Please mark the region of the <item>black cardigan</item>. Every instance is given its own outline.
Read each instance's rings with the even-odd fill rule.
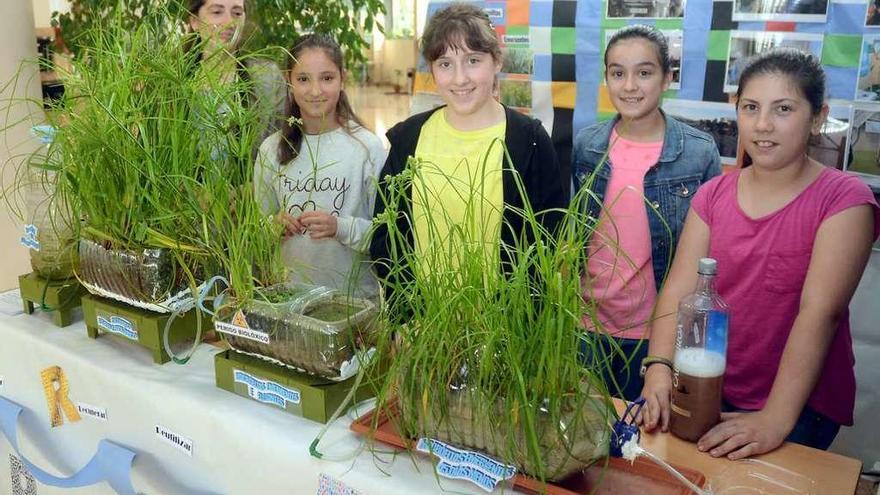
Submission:
[[[505,143],[514,168],[520,175],[524,189],[535,212],[555,208],[566,208],[569,202],[571,178],[570,168],[560,165],[549,136],[539,121],[505,106],[506,122]],[[439,108],[415,115],[391,128],[386,135],[392,145],[379,179],[379,189],[386,189],[386,179],[404,171],[409,157],[414,156],[422,127],[428,119]],[[503,198],[505,207],[501,232],[502,245],[513,246],[523,227],[522,217],[515,211],[524,205],[513,175],[505,159],[503,173]],[[389,276],[389,267],[399,261],[391,259],[387,228],[380,223],[371,238],[370,252],[379,279],[384,282]],[[398,211],[407,213],[397,217],[397,228],[405,234],[411,247],[413,241],[412,227],[409,223],[410,213],[409,204],[403,204]],[[557,212],[540,216],[541,224],[553,233],[561,217]],[[383,214],[385,210],[382,195],[378,193],[373,217]],[[502,263],[506,259],[505,250],[502,246]],[[390,296],[388,289],[386,285],[386,297]],[[406,197],[411,198],[411,192],[407,192]]]

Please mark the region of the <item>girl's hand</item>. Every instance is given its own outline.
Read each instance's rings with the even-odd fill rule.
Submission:
[[[672,371],[666,365],[656,364],[649,367],[645,375],[645,383],[641,394],[645,399],[645,404],[636,418],[636,422],[650,432],[659,426],[663,432],[668,431],[670,412],[670,405],[672,390]]]
[[[781,445],[790,431],[781,418],[773,418],[769,412],[764,410],[755,412],[737,413],[722,413],[721,422],[700,438],[697,444],[699,450],[704,452],[708,451],[711,456],[716,457],[726,456],[731,460],[736,460],[772,451]]]
[[[325,211],[318,210],[305,212],[297,218],[309,233],[312,239],[331,238],[335,237],[337,230],[337,218]]]
[[[285,238],[288,238],[295,235],[299,235],[305,233],[305,227],[298,218],[294,217],[288,213],[281,211],[276,216],[276,220],[284,226],[284,230],[283,234]]]

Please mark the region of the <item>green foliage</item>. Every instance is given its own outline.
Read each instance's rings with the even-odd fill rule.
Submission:
[[[534,54],[531,48],[507,47],[504,52],[502,72],[510,74],[533,74]]]
[[[288,48],[298,33],[313,31],[325,32],[333,35],[345,51],[348,66],[353,67],[367,59],[364,52],[369,45],[365,39],[377,23],[377,15],[385,11],[382,0],[247,0],[248,33],[242,48],[247,52],[261,51],[269,47]],[[60,27],[68,48],[75,54],[80,55],[83,49],[91,44],[88,34],[112,20],[132,32],[145,22],[153,23],[155,28],[169,33],[182,29],[187,18],[185,0],[72,0],[70,13],[53,13],[52,23]],[[275,56],[280,58],[282,52],[278,51]],[[166,17],[165,13],[170,14],[171,20]]]
[[[258,114],[241,103],[249,89],[246,81],[222,82],[222,70],[209,59],[198,65],[184,53],[190,37],[175,33],[168,34],[156,24],[144,23],[130,32],[120,23],[88,32],[92,45],[85,47],[69,72],[63,75],[66,93],[51,114],[57,118],[55,144],[61,151],[57,166],[63,177],[57,191],[84,219],[87,236],[119,248],[163,247],[203,253],[199,246],[207,242],[201,217],[208,185],[204,180],[210,167],[224,167],[228,182],[242,182],[257,131]]]
[[[308,32],[321,32],[331,34],[345,51],[346,67],[354,67],[366,61],[365,50],[370,46],[364,38],[372,34],[373,26],[378,24],[377,15],[384,12],[384,4],[382,0],[251,0],[248,4],[248,21],[253,27],[242,47],[246,50],[251,50],[274,46],[289,48],[298,34]]]
[[[206,56],[197,64],[191,54],[202,52],[199,45],[187,52],[195,37],[177,32],[167,32],[160,22],[142,23],[129,32],[123,22],[113,22],[83,34],[91,41],[74,61],[72,71],[64,75],[66,93],[52,113],[58,117],[56,143],[62,154],[56,166],[63,178],[57,191],[84,219],[83,235],[115,248],[132,249],[155,247],[170,249],[178,260],[191,267],[201,264],[201,274],[225,273],[240,294],[251,294],[254,288],[284,281],[284,269],[280,254],[280,226],[261,212],[253,191],[253,151],[262,127],[264,106],[251,100],[255,83],[251,78],[227,77],[235,72],[235,62],[222,52]],[[156,18],[172,19],[167,11],[157,11]]]
[[[508,106],[518,108],[531,108],[532,104],[531,84],[529,81],[507,80],[501,80],[501,102]]]
[[[534,212],[526,200],[524,208],[508,210],[523,221],[524,229],[515,233],[515,244],[503,246],[505,262],[498,258],[499,244],[487,248],[481,225],[484,204],[480,198],[464,196],[465,221],[451,221],[444,211],[425,211],[428,236],[435,243],[428,251],[415,246],[398,222],[413,223],[407,215],[409,200],[429,194],[420,175],[430,173],[431,164],[412,159],[404,173],[390,179],[377,200],[387,205],[384,214],[374,221],[388,231],[390,254],[396,260],[386,281],[395,294],[385,306],[377,362],[391,362],[389,372],[378,374],[378,408],[397,418],[399,429],[409,438],[432,437],[483,450],[541,479],[552,481],[607,454],[608,429],[614,413],[601,373],[605,355],[592,332],[584,332],[580,323],[584,314],[595,320],[595,311],[583,301],[580,268],[586,266],[585,243],[595,226],[595,220],[586,214],[585,202],[594,196],[585,187],[564,211]],[[550,213],[564,217],[558,232],[547,232],[540,218]],[[526,197],[520,178],[516,175],[521,196]],[[502,221],[501,230],[514,228]],[[584,360],[582,350],[592,357]]]
[[[145,23],[150,23],[156,32],[168,34],[179,29],[180,25],[174,19],[184,19],[183,12],[186,6],[179,0],[71,0],[69,13],[53,12],[51,22],[53,26],[59,26],[66,45],[75,55],[82,56],[84,49],[93,45],[92,35],[98,33],[100,28],[113,23],[126,30],[133,32]]]
[[[211,167],[206,183],[208,190],[206,196],[211,200],[204,205],[205,230],[210,233],[205,245],[217,273],[225,274],[230,286],[229,297],[224,304],[242,307],[255,298],[265,299],[261,289],[285,282],[286,270],[281,254],[283,226],[263,211],[253,188],[253,166],[246,173],[246,181],[236,188],[225,183],[225,171],[219,167]]]

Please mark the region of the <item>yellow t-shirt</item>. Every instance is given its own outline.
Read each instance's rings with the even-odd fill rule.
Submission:
[[[412,191],[414,234],[417,252],[420,258],[420,271],[423,275],[457,269],[463,256],[485,255],[488,262],[497,264],[504,199],[502,165],[506,120],[486,128],[473,131],[458,131],[447,123],[444,109],[434,113],[422,127],[415,152],[418,161],[414,168]]]

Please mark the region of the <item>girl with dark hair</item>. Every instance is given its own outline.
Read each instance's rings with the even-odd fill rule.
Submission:
[[[291,94],[286,121],[280,130],[270,136],[262,143],[258,154],[255,184],[258,196],[267,212],[277,213],[277,219],[285,225],[283,254],[290,271],[290,280],[343,290],[358,297],[375,297],[379,289],[370,268],[363,263],[375,195],[374,182],[387,156],[379,138],[366,129],[352,109],[344,90],[345,76],[341,47],[331,37],[319,34],[309,34],[299,38],[290,49],[286,74]]]
[[[287,92],[280,70],[273,62],[253,57],[242,56],[238,50],[243,38],[246,21],[246,0],[192,0],[188,3],[186,26],[195,35],[189,53],[197,67],[208,62],[220,75],[220,83],[231,83],[237,79],[251,82],[249,94],[243,95],[242,104],[250,106],[255,106],[259,116],[259,134],[254,144],[256,148],[270,134],[280,128],[287,101]]]
[[[518,213],[527,199],[535,212],[566,207],[569,201],[570,173],[567,167],[560,166],[548,134],[540,122],[503,105],[496,100],[497,77],[502,65],[501,47],[488,16],[481,8],[470,4],[454,3],[433,15],[427,25],[421,43],[422,54],[428,64],[439,94],[446,103],[443,107],[413,116],[393,127],[387,134],[391,147],[379,187],[386,187],[393,177],[403,173],[411,156],[419,159],[420,168],[397,210],[409,212],[396,220],[399,230],[420,257],[439,251],[460,231],[484,248],[487,258],[504,261],[508,246],[514,246],[522,235],[523,219]],[[387,279],[403,263],[386,227],[380,224],[372,238],[370,250],[380,279]],[[547,214],[540,217],[548,231],[553,232],[559,216]],[[385,212],[386,205],[379,201],[375,211],[377,217]],[[391,297],[390,288],[398,284],[388,283],[385,297]],[[516,175],[522,180],[523,190],[518,187]],[[436,264],[424,263],[423,271]]]
[[[695,289],[697,260],[707,256],[717,260],[716,289],[730,307],[726,369],[723,378],[722,421],[699,439],[698,448],[713,455],[737,459],[768,452],[787,440],[826,450],[842,425],[852,425],[855,394],[854,364],[847,307],[867,263],[873,240],[880,236],[880,210],[869,188],[857,178],[818,163],[807,156],[809,138],[819,133],[827,115],[824,71],[815,56],[794,50],[779,49],[756,56],[741,74],[736,105],[740,141],[751,160],[751,166],[713,179],[695,194],[670,274],[659,298],[650,341],[650,353],[671,360],[676,345],[675,315],[678,302]],[[640,416],[647,430],[668,428],[673,371],[663,366],[651,366],[645,378],[646,411]]]
[[[596,196],[588,206],[592,216],[601,219],[588,242],[589,257],[583,278],[583,296],[598,321],[585,316],[583,325],[590,331],[602,331],[601,341],[606,350],[603,363],[595,363],[604,369],[606,384],[611,392],[628,400],[636,400],[642,388],[641,369],[664,361],[648,355],[646,339],[658,290],[663,282],[693,195],[701,184],[720,173],[720,157],[713,139],[707,134],[664,114],[660,108],[662,93],[668,88],[672,78],[667,40],[661,32],[650,26],[632,25],[612,35],[605,52],[605,75],[609,96],[618,113],[614,119],[589,126],[576,135],[574,150],[574,180],[576,188],[588,187]]]
[[[222,50],[233,56],[241,40],[242,31],[246,19],[245,0],[191,0],[188,6],[187,12],[189,16],[187,23],[192,32],[197,33],[200,39],[205,40],[205,44],[202,48],[211,54]]]

